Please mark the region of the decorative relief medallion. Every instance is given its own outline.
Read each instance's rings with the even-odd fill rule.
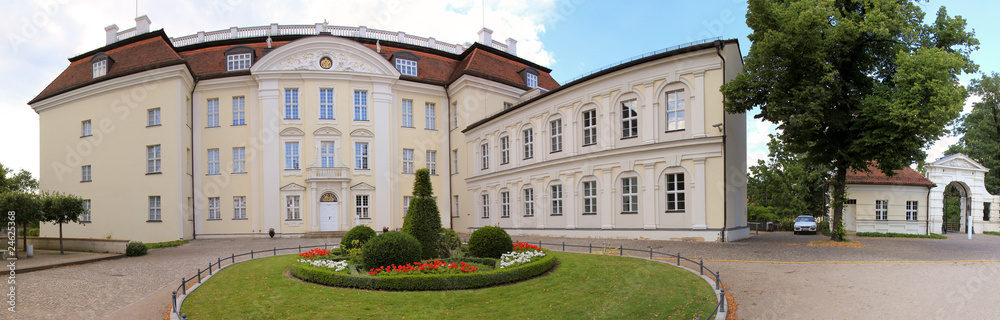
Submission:
[[[969,163],[968,162],[956,159],[956,160],[951,161],[947,164],[950,166],[964,168],[975,168],[974,166]]]
[[[282,61],[275,66],[274,70],[325,70],[347,72],[372,73],[380,73],[378,69],[357,57],[343,52],[331,50],[317,50],[306,52],[291,56]]]
[[[320,58],[319,64],[321,68],[325,69],[329,69],[331,68],[333,63],[331,58],[327,56],[323,56],[325,57]]]
[[[331,193],[324,193],[321,197],[320,202],[337,202],[337,199],[335,195]]]

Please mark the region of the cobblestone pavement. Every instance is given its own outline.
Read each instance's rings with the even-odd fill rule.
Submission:
[[[647,256],[651,247],[655,252],[678,253],[695,260],[704,258],[706,266],[722,272],[722,279],[739,304],[738,317],[748,319],[954,318],[993,318],[1000,310],[1000,300],[991,289],[1000,286],[1000,262],[980,262],[967,260],[1000,260],[1000,236],[975,235],[973,240],[966,240],[964,235],[954,235],[947,240],[859,238],[863,248],[807,247],[808,241],[824,239],[822,235],[793,235],[789,232],[773,232],[730,243],[708,243],[641,240],[553,238],[516,236],[514,240],[546,243],[545,247],[561,251],[561,244],[586,246],[592,244],[595,251],[621,246],[642,251],[625,251],[630,256]],[[339,239],[233,239],[197,240],[180,247],[153,250],[146,256],[107,261],[18,275],[19,299],[17,319],[163,319],[168,310],[169,292],[179,284],[179,280],[220,257],[254,250],[339,243]],[[964,260],[959,262],[905,263],[898,261],[947,261]],[[570,248],[566,251],[588,252],[588,247]]]

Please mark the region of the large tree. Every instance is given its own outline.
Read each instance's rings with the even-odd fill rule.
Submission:
[[[949,147],[945,154],[963,153],[989,168],[990,172],[985,177],[986,189],[993,194],[1000,194],[1000,74],[994,72],[989,75],[983,75],[981,79],[973,79],[968,88],[971,93],[982,98],[982,101],[974,103],[972,111],[968,114],[963,115],[957,120],[955,128],[955,135],[962,135],[957,143]]]
[[[43,214],[43,221],[55,223],[59,225],[60,250],[60,254],[64,254],[63,243],[63,224],[72,222],[81,223],[81,216],[87,212],[84,206],[84,200],[77,196],[55,192],[50,193],[46,193],[41,196],[41,206]]]
[[[737,113],[760,108],[757,118],[776,123],[787,151],[802,155],[802,161],[811,165],[829,165],[833,170],[833,225],[841,224],[847,170],[866,171],[871,163],[888,175],[925,157],[923,149],[947,132],[945,126],[958,116],[968,92],[957,80],[958,74],[975,72],[977,68],[968,55],[979,46],[973,32],[966,31],[966,21],[960,17],[950,17],[942,6],[933,24],[923,24],[924,14],[915,2],[904,0],[749,0],[746,24],[754,31],[749,38],[753,43],[746,57],[743,72],[722,87],[727,111]],[[843,235],[833,232],[831,238],[840,241]]]
[[[428,169],[424,168],[416,171],[412,197],[403,223],[402,232],[412,235],[421,243],[423,259],[431,259],[437,257],[437,249],[441,236],[441,219],[436,200],[433,197],[433,191]]]
[[[788,152],[783,146],[782,142],[772,135],[768,145],[770,153],[767,161],[759,160],[757,165],[750,167],[751,174],[748,180],[748,193],[749,201],[755,205],[771,208],[772,212],[778,216],[787,218],[805,214],[817,216],[825,215],[827,211],[827,191],[828,187],[826,183],[829,178],[829,168],[825,165],[808,164],[800,160],[801,155]]]

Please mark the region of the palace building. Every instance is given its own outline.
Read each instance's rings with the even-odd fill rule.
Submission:
[[[417,168],[429,168],[444,227],[465,233],[486,225],[500,225],[512,234],[607,238],[634,238],[727,241],[746,237],[746,115],[725,113],[720,86],[741,71],[742,60],[737,40],[709,40],[677,46],[632,58],[560,85],[550,75],[550,69],[517,56],[515,40],[494,41],[491,29],[481,29],[476,43],[452,44],[398,32],[326,25],[277,25],[228,29],[172,38],[162,30],[150,30],[149,18],[136,18],[136,27],[121,31],[113,25],[106,28],[107,45],[71,58],[69,66],[29,103],[40,116],[41,188],[82,196],[89,211],[82,224],[63,225],[65,237],[130,239],[147,242],[216,237],[266,237],[270,228],[283,237],[332,235],[363,223],[377,230],[401,228]],[[40,236],[57,236],[57,227],[43,224]]]

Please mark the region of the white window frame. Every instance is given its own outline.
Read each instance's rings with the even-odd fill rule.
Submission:
[[[918,201],[906,201],[906,220],[909,221],[917,221],[918,219]]]
[[[458,172],[459,162],[459,158],[458,149],[453,149],[452,152],[452,174],[457,174]]]
[[[414,149],[403,149],[402,156],[402,169],[404,174],[414,174]]]
[[[534,204],[534,195],[533,188],[523,188],[524,202],[524,217],[530,217],[534,216],[535,211]]]
[[[875,200],[875,220],[882,221],[887,221],[888,205],[888,200]]]
[[[452,129],[457,129],[459,125],[458,121],[459,119],[457,102],[452,104]]]
[[[500,152],[501,160],[500,165],[509,164],[509,136],[506,135],[500,138]]]
[[[684,90],[677,90],[677,91],[666,92],[666,116],[665,114],[666,128],[666,132],[684,130],[685,128],[685,103]]]
[[[355,200],[355,207],[356,211],[355,212],[357,217],[361,219],[370,219],[370,204],[371,202],[370,195],[363,194],[359,195],[356,195]]]
[[[219,98],[214,98],[212,99],[208,99],[206,103],[206,114],[207,112],[206,121],[206,127],[209,128],[219,127]]]
[[[458,195],[454,195],[453,197],[454,203],[454,208],[452,214],[453,217],[459,217],[459,207],[460,209],[459,202],[459,197]]]
[[[590,109],[582,112],[583,134],[583,146],[589,146],[597,144],[597,116],[596,109]]]
[[[92,67],[92,78],[97,78],[103,76],[107,74],[107,59],[104,59],[93,62]]]
[[[509,191],[500,191],[501,209],[501,213],[500,218],[510,218],[510,196]]]
[[[318,92],[319,110],[319,120],[336,120],[336,111],[334,106],[335,102],[335,92],[333,88],[319,88]]]
[[[425,103],[425,130],[436,130],[436,105],[432,103]]]
[[[245,154],[245,147],[233,147],[233,173],[246,173]]]
[[[286,195],[286,221],[294,221],[301,220],[301,195]]]
[[[81,167],[81,182],[88,182],[92,181],[92,166],[90,165],[84,165],[82,166]]]
[[[283,120],[300,120],[301,118],[299,112],[299,88],[284,88],[284,111]]]
[[[84,211],[81,215],[81,222],[91,222],[92,220],[91,211],[91,207],[92,203],[90,199],[84,199],[83,202],[83,207]]]
[[[428,150],[424,153],[426,153],[426,159],[427,169],[429,170],[429,174],[432,175],[437,175],[437,170],[436,151],[434,150]]]
[[[369,142],[357,141],[356,140],[354,148],[355,160],[355,170],[370,170],[369,153],[370,155],[370,146]]]
[[[639,196],[638,177],[625,177],[621,179],[622,185],[621,195],[622,203],[622,213],[638,213],[639,209]]]
[[[485,193],[481,195],[482,214],[481,218],[489,218],[489,194]]]
[[[401,105],[402,112],[401,123],[401,127],[408,128],[414,128],[413,119],[413,100],[402,100]]]
[[[151,145],[147,147],[147,151],[146,153],[147,157],[147,174],[161,173],[161,145]]]
[[[301,170],[300,159],[300,143],[297,141],[286,141],[284,147],[285,163],[284,170]],[[289,148],[294,145],[294,150]]]
[[[85,120],[81,122],[81,137],[87,137],[92,136],[92,124],[91,120]]]
[[[397,58],[395,60],[397,69],[402,75],[413,76],[415,77],[418,76],[418,66],[417,61],[405,59]]]
[[[148,207],[148,221],[162,221],[161,210],[161,196],[148,196],[148,202],[149,206]]]
[[[247,219],[246,214],[246,196],[234,196],[234,206],[233,204],[234,211],[233,220],[243,220]]]
[[[527,160],[533,158],[534,143],[533,136],[533,128],[528,128],[522,131],[523,145],[523,159]]]
[[[665,212],[684,212],[686,209],[686,199],[685,192],[686,188],[685,183],[685,178],[683,173],[667,173],[664,178],[665,184]]]
[[[561,184],[551,185],[551,200],[552,204],[551,209],[551,215],[563,215],[563,187]]]
[[[353,98],[354,100],[354,112],[353,121],[368,121],[368,92],[364,90],[354,90]]]
[[[555,119],[550,122],[550,145],[551,153],[559,152],[562,151],[563,146],[562,135],[562,119]]]
[[[639,132],[638,125],[638,113],[636,109],[637,100],[629,100],[621,102],[621,135],[621,139],[625,139],[638,137]]]
[[[333,141],[322,141],[319,143],[320,147],[320,167],[325,168],[332,168],[336,166],[336,143]]]
[[[484,170],[488,170],[489,168],[489,150],[488,152],[489,147],[488,143],[485,143],[481,144],[481,169]]]
[[[402,201],[403,207],[403,216],[405,217],[408,211],[408,209],[413,198],[412,196],[403,196],[403,203]]]
[[[147,127],[156,126],[162,125],[161,124],[161,113],[160,108],[153,108],[147,110]]]
[[[207,175],[216,175],[221,174],[220,165],[220,153],[219,149],[208,149],[206,158],[207,160]]]
[[[530,73],[526,73],[526,83],[529,88],[537,88],[538,86],[538,76],[534,74]]]
[[[245,97],[243,96],[232,97],[232,126],[239,126],[246,125],[245,108]]]
[[[227,55],[227,71],[249,70],[252,64],[252,53],[238,53],[236,54],[231,54]]]
[[[583,195],[583,214],[588,215],[596,215],[598,212],[597,183],[597,181],[592,180],[590,181],[585,181],[582,183]]]
[[[208,197],[208,220],[221,220],[221,202],[219,197]]]

